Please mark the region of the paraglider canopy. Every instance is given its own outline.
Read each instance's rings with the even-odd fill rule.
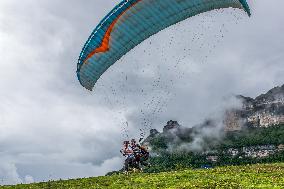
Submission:
[[[249,16],[251,15],[249,7],[246,0],[164,0],[124,0],[105,16],[105,17],[94,30],[85,44],[80,55],[77,65],[77,77],[82,86],[89,90],[92,90],[95,84],[102,74],[112,65],[124,55],[140,43],[151,36],[168,27],[181,21],[196,15],[202,13],[216,9],[229,8],[236,8],[245,10]]]

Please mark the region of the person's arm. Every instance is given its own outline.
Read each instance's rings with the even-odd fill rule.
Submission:
[[[124,149],[121,149],[120,152],[123,156],[125,156]]]

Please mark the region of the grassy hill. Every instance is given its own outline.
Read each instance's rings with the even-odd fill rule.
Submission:
[[[0,187],[2,189],[70,189],[91,189],[96,188],[101,189],[108,188],[106,189],[117,188],[121,189],[126,188],[170,188],[174,189],[191,188],[280,188],[284,188],[284,163],[279,163],[277,164],[259,164],[243,166],[232,166],[220,167],[212,169],[193,169],[156,173],[140,173],[130,174],[129,176],[122,174],[117,175],[88,178],[60,181],[52,181],[44,183],[40,183],[27,185],[5,186]]]

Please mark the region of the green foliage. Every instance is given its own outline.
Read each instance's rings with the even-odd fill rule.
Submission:
[[[163,150],[167,148],[167,144],[168,140],[165,136],[158,136],[154,138],[151,140],[151,146],[152,146],[154,151],[161,150],[161,149]]]
[[[197,169],[193,170],[191,169],[168,172],[164,172],[156,174],[144,173],[137,173],[128,175],[122,174],[110,176],[100,177],[61,181],[52,181],[44,183],[31,184],[27,185],[5,186],[0,187],[0,189],[114,189],[118,188],[123,189],[141,189],[164,188],[178,189],[197,188],[271,188],[284,188],[284,163],[277,164],[261,164],[242,166],[232,166],[220,167],[212,169]]]
[[[280,144],[284,144],[284,125],[276,125],[278,126],[274,126],[266,128],[250,128],[239,132],[235,132],[227,134],[223,141],[218,146],[221,148],[239,147],[248,146],[263,145],[268,144],[272,144],[276,145]]]

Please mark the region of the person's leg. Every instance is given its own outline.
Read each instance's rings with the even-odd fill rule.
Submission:
[[[128,158],[125,160],[124,167],[125,171],[127,171],[128,173],[129,170],[130,158]]]
[[[146,153],[145,155],[141,157],[140,161],[141,165],[145,166],[149,166],[150,165],[147,161],[149,157],[148,153],[147,155]]]

